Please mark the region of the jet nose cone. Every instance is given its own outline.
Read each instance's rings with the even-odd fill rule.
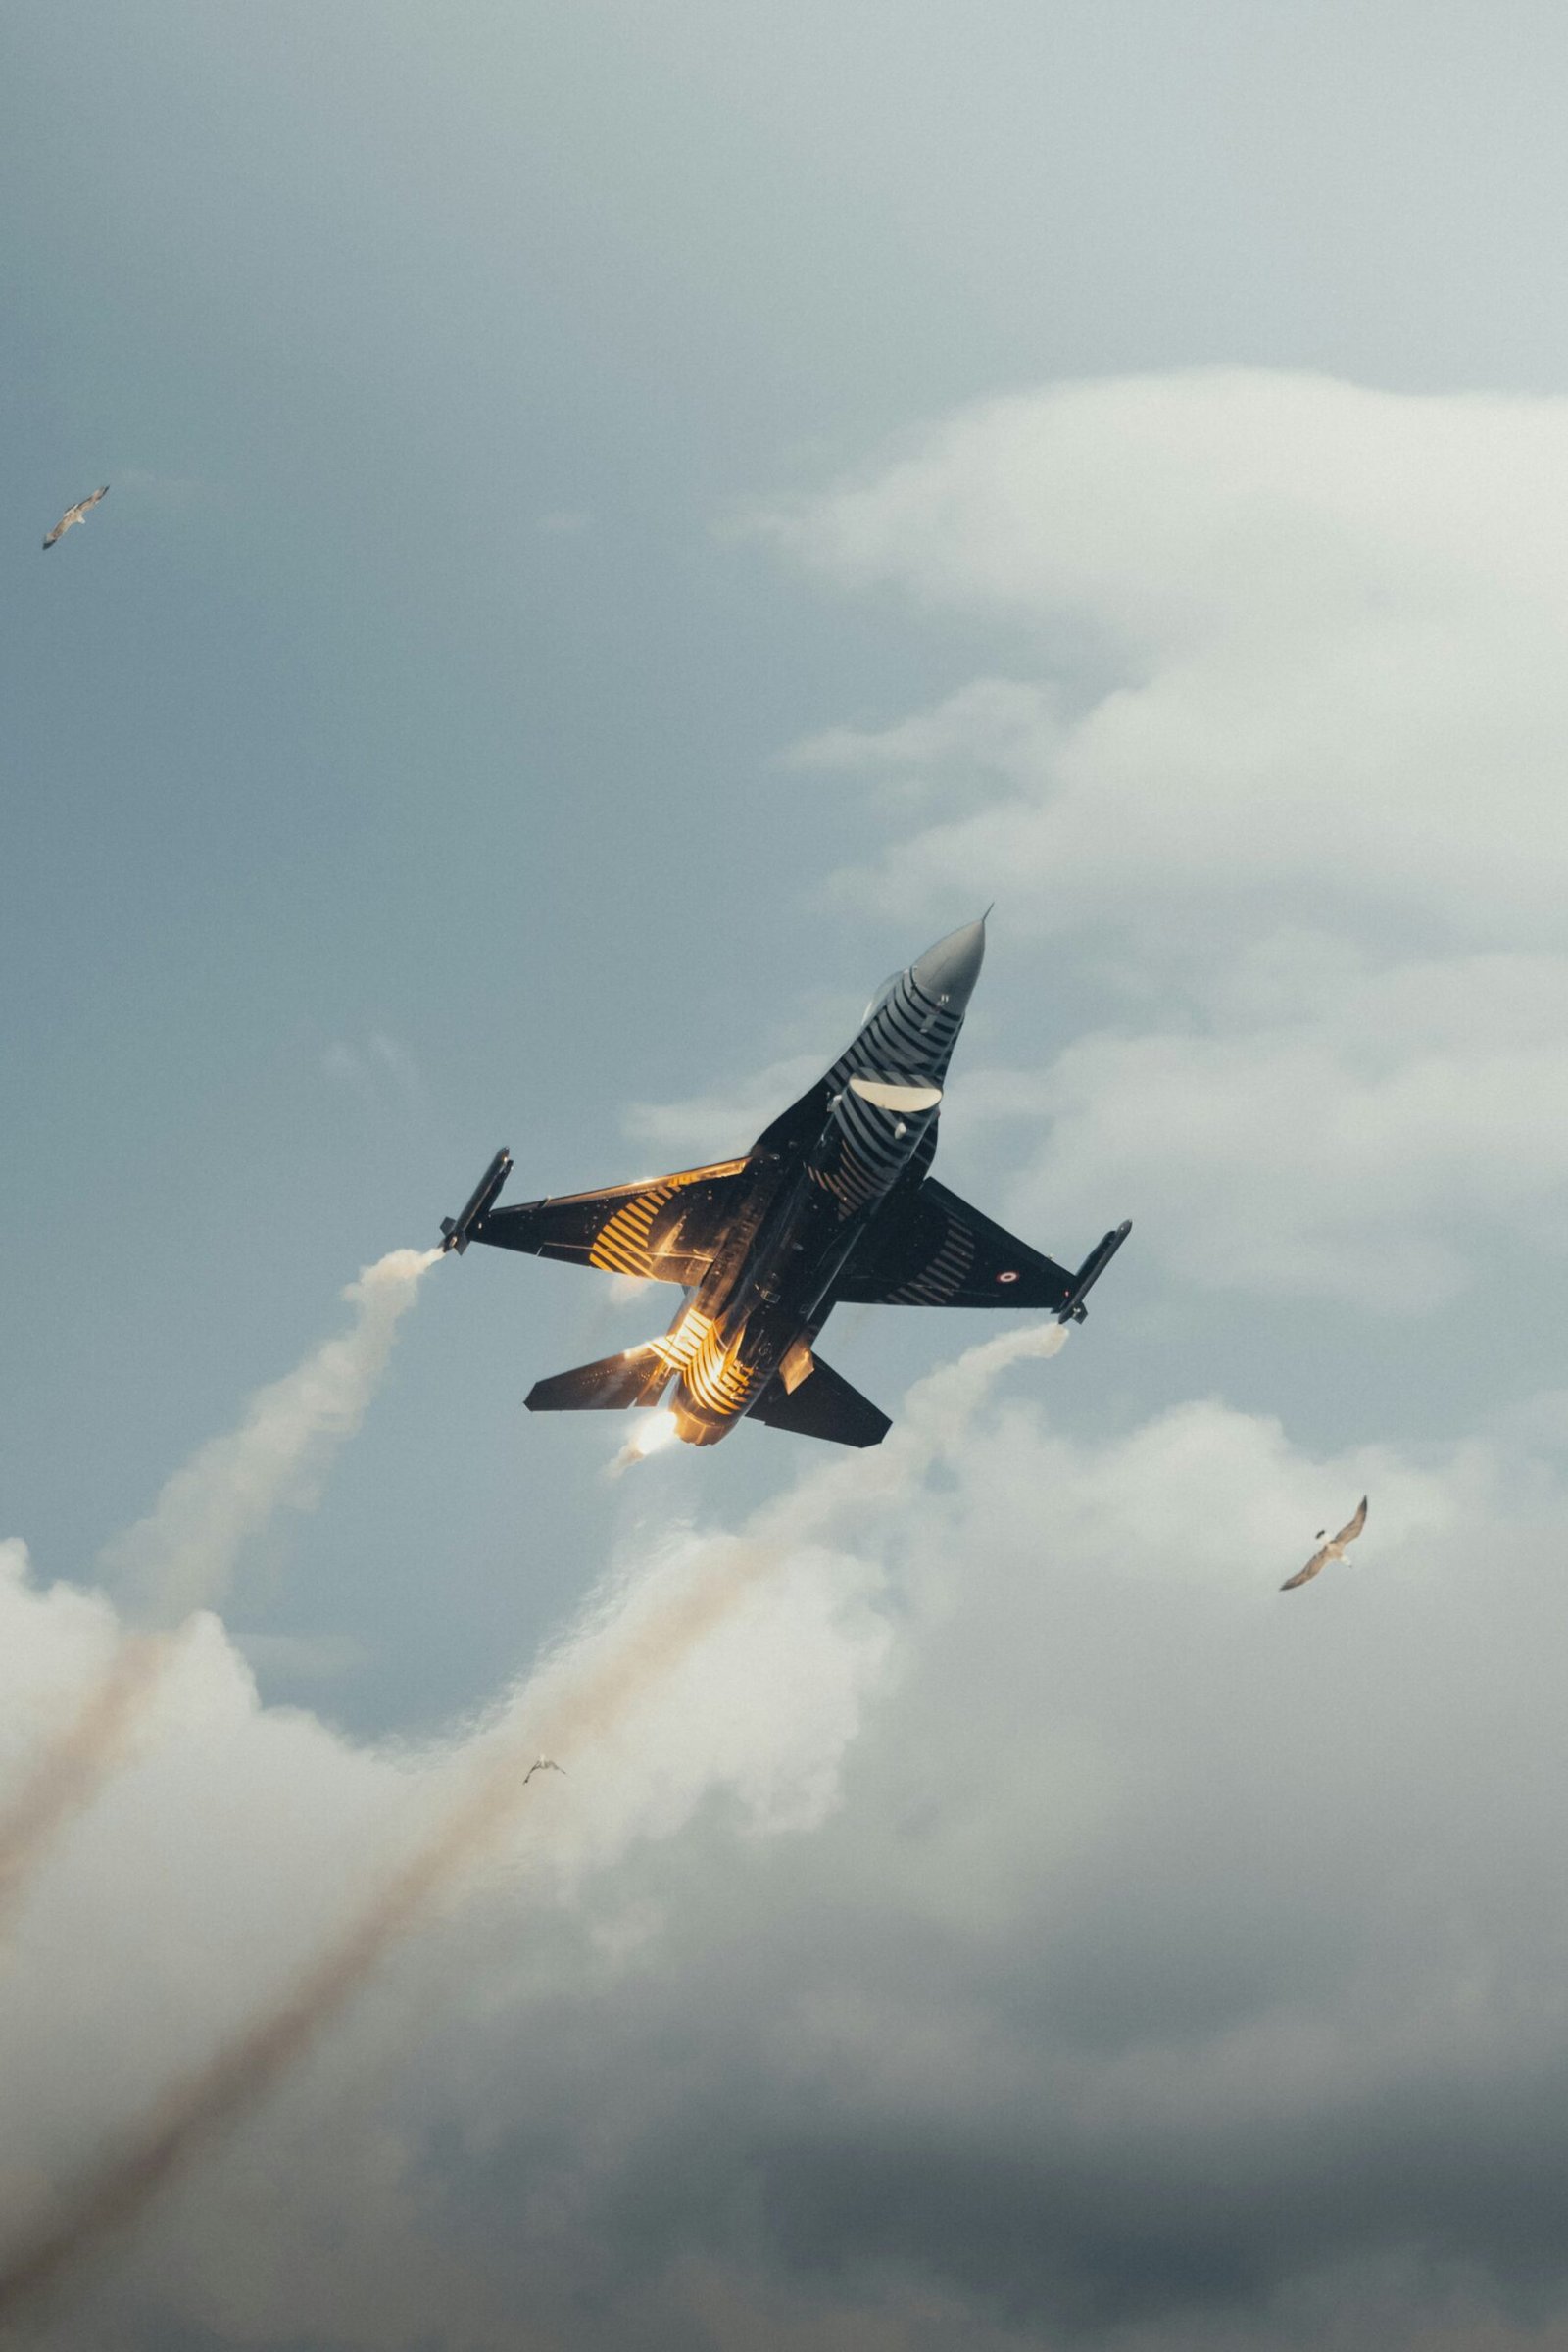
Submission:
[[[961,1016],[982,965],[985,947],[985,916],[977,920],[948,935],[925,952],[912,967],[912,977],[923,993]]]

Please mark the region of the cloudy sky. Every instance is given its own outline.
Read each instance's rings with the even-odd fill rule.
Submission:
[[[8,21],[0,154],[7,325],[0,494],[7,823],[0,876],[7,1395],[0,1557],[0,2278],[56,2245],[17,2322],[46,2352],[1554,2352],[1568,2337],[1568,1737],[1558,1696],[1568,1542],[1568,410],[1562,12],[1527,1],[618,0],[61,5]],[[844,1312],[826,1352],[897,1419],[883,1450],[852,1460],[764,1430],[608,1477],[620,1427],[520,1412],[533,1379],[647,1335],[668,1302],[529,1260],[417,1258],[504,1141],[526,1198],[732,1153],[841,1049],[878,980],[994,900],[987,963],[949,1085],[942,1176],[1061,1258],[1130,1215],[1132,1242],[1059,1355],[980,1316]],[[1372,1516],[1349,1564],[1283,1601],[1275,1588],[1368,1491]],[[111,497],[46,557],[42,533],[101,480]]]

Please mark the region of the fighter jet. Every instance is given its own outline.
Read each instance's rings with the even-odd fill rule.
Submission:
[[[1044,1309],[1062,1322],[1084,1320],[1086,1297],[1131,1230],[1127,1222],[1107,1233],[1073,1273],[1016,1239],[930,1176],[949,1064],[984,956],[984,917],[943,939],[878,991],[856,1037],[823,1077],[765,1129],[744,1156],[621,1187],[496,1207],[513,1160],[500,1151],[460,1216],[442,1221],[443,1249],[462,1254],[472,1242],[679,1286],[684,1298],[666,1332],[632,1348],[537,1382],[524,1401],[533,1412],[652,1407],[666,1399],[680,1440],[699,1446],[719,1442],[743,1419],[860,1448],[881,1443],[891,1420],[815,1353],[816,1337],[840,1303]]]
[[[88,513],[108,492],[110,486],[106,484],[69,509],[42,542],[42,548],[46,551],[53,547],[71,526],[83,522]]]
[[[1367,1518],[1368,1498],[1363,1496],[1353,1517],[1311,1557],[1304,1567],[1281,1586],[1282,1592],[1296,1589],[1316,1577],[1330,1560],[1344,1560],[1348,1545],[1361,1533]],[[1317,1533],[1321,1536],[1325,1531],[1321,1529]]]

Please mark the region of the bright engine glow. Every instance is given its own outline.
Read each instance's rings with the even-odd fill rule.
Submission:
[[[671,1409],[649,1411],[628,1442],[625,1451],[634,1459],[643,1459],[675,1442],[677,1435],[676,1416]]]

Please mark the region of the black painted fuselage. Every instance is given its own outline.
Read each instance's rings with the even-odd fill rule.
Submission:
[[[1127,1232],[1109,1233],[1075,1276],[997,1226],[929,1177],[947,1071],[985,949],[983,919],[946,938],[882,989],[853,1042],[822,1079],[764,1131],[743,1159],[688,1170],[649,1183],[495,1209],[511,1159],[501,1153],[461,1217],[444,1226],[448,1247],[463,1250],[470,1240],[681,1286],[683,1302],[662,1338],[537,1383],[526,1400],[532,1410],[579,1410],[666,1403],[686,1443],[713,1444],[745,1417],[859,1446],[880,1442],[889,1419],[814,1354],[815,1340],[837,1302],[1033,1307],[1082,1319],[1084,1296]]]

